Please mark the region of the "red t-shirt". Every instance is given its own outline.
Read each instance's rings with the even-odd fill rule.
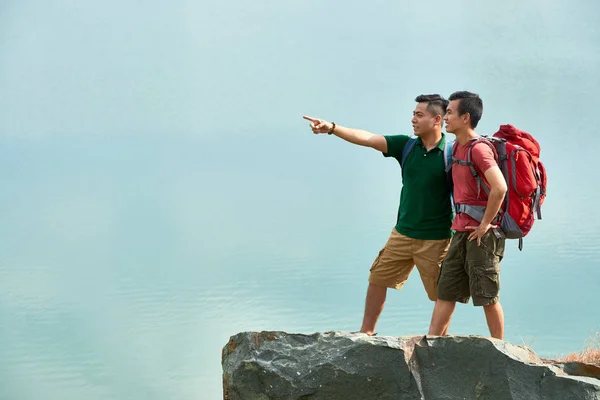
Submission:
[[[488,197],[482,186],[478,192],[478,187],[477,180],[473,177],[469,166],[460,165],[455,163],[452,167],[452,176],[454,184],[454,202],[457,204],[463,204],[479,206],[486,206]],[[485,172],[490,168],[498,165],[494,157],[494,152],[487,143],[479,143],[474,145],[471,151],[471,159],[478,174],[482,178],[483,184],[490,188],[484,176]],[[480,223],[465,213],[460,213],[455,216],[451,229],[460,232],[470,231],[465,226],[472,226],[477,227]],[[456,142],[454,152],[454,157],[460,160],[467,161],[469,141],[464,146]]]

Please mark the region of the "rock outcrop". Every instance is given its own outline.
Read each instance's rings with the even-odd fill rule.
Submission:
[[[561,364],[539,358],[528,349],[499,340],[475,336],[430,337],[426,336],[400,337],[371,337],[358,333],[330,332],[308,335],[279,332],[245,332],[234,335],[222,350],[224,400],[369,400],[398,400],[402,399],[421,400],[489,399],[500,400],[600,400],[600,366],[575,363]]]

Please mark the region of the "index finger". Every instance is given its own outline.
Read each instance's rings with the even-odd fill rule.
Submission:
[[[312,122],[320,122],[320,120],[318,119],[307,116],[303,116],[303,118]]]

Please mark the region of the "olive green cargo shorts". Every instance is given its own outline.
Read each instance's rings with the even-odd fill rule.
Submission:
[[[498,239],[492,231],[488,231],[481,239],[481,245],[477,246],[477,240],[469,241],[468,237],[472,232],[456,232],[453,237],[447,254],[442,264],[438,284],[438,299],[467,303],[472,296],[474,306],[484,306],[494,304],[499,301],[500,280],[500,263],[504,254],[505,238]]]

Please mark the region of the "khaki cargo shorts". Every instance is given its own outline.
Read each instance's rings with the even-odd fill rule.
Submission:
[[[472,232],[456,232],[452,240],[446,257],[442,265],[438,285],[438,299],[467,303],[472,296],[474,306],[482,306],[494,304],[499,301],[500,279],[500,262],[504,255],[505,239],[497,239],[492,231],[488,231],[481,239],[481,245],[477,246],[477,240],[469,241],[468,237]]]
[[[422,240],[410,238],[399,233],[394,228],[387,242],[373,263],[370,271],[369,282],[378,286],[399,289],[404,285],[416,264],[429,299],[433,301],[437,300],[437,284],[440,271],[440,266],[446,254],[450,243],[450,239],[436,240]]]

